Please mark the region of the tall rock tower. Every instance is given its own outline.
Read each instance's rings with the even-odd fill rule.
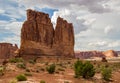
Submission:
[[[54,31],[53,24],[51,22],[51,18],[50,20],[49,15],[41,12],[36,11],[29,9],[27,11],[27,19],[24,23],[21,30],[21,40],[20,53],[22,57],[22,55],[29,56],[31,55],[36,56],[48,55],[67,56],[74,56],[74,34],[73,27],[71,23],[67,23],[67,21],[62,18],[58,17],[57,20],[57,24],[55,29]]]

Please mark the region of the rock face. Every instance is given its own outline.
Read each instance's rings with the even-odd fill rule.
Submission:
[[[74,34],[73,27],[71,23],[67,23],[67,21],[62,19],[63,18],[58,17],[57,22],[57,24],[55,29],[54,31],[53,24],[51,22],[51,18],[50,20],[49,15],[44,13],[28,9],[27,12],[27,19],[24,23],[21,30],[21,39],[20,54],[23,55],[36,55],[34,56],[41,55],[64,55],[73,56],[74,54]]]
[[[12,44],[8,43],[0,43],[0,59],[7,59],[13,57],[14,57],[15,53],[13,52],[18,49],[17,45],[15,43],[14,47]]]

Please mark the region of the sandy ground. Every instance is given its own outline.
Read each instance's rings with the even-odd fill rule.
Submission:
[[[43,80],[47,83],[68,83],[66,82],[71,83],[106,83],[104,82],[103,81],[100,73],[96,73],[94,77],[92,79],[74,78],[74,73],[73,69],[69,67],[64,69],[66,70],[65,71],[61,71],[58,73],[50,74],[46,71],[44,71],[36,72],[36,70],[38,66],[42,66],[44,67],[43,63],[36,63],[35,65],[31,64],[28,64],[27,67],[31,68],[30,74],[31,72],[32,76],[27,76],[28,81],[27,79],[27,81],[17,82],[18,83],[40,83],[41,80]],[[25,69],[21,69],[17,67],[16,66],[17,63],[8,63],[6,67],[6,70],[4,75],[2,76],[0,76],[0,83],[10,83],[11,80],[15,80],[16,79],[15,77],[20,74],[24,74],[26,71]],[[118,71],[114,71],[112,75],[112,81],[108,83],[120,83],[120,68]]]

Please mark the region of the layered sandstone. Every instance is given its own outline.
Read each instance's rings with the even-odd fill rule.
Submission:
[[[15,56],[14,50],[15,52],[18,48],[16,44],[14,45],[13,45],[9,43],[0,43],[0,59],[7,59]]]
[[[44,13],[32,10],[28,9],[30,10],[27,10],[27,19],[24,23],[21,30],[21,39],[20,54],[23,55],[54,55],[74,55],[74,37],[73,28],[72,24],[68,23],[66,22],[68,21],[61,19],[63,18],[58,17],[57,22],[57,24],[55,29],[54,31],[53,24],[51,22],[51,18],[50,20],[49,15]]]

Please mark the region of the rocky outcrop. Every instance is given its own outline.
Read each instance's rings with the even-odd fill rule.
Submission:
[[[61,55],[62,54],[70,56],[68,55],[74,55],[74,36],[73,27],[71,23],[67,23],[67,21],[62,18],[58,17],[57,20],[57,24],[55,29],[54,40],[53,47],[57,49],[58,50],[57,55]]]
[[[13,57],[14,57],[15,53],[13,52],[18,49],[17,45],[15,43],[14,47],[12,44],[8,43],[0,43],[0,59],[7,59]]]
[[[105,57],[111,58],[112,57],[117,57],[118,56],[117,52],[116,52],[113,50],[109,50],[102,53],[106,56]]]
[[[106,51],[103,51],[105,52],[99,51],[81,51],[75,52],[75,57],[77,58],[86,59],[94,57],[108,58],[117,57],[118,55],[115,51],[111,50],[110,50]]]
[[[44,13],[28,9],[27,12],[27,19],[24,23],[21,30],[21,39],[20,54],[23,55],[36,55],[34,56],[41,55],[64,55],[73,56],[74,54],[74,34],[73,27],[71,23],[67,23],[67,21],[62,19],[63,18],[58,17],[57,22],[57,24],[55,29],[54,31],[53,24],[51,22],[51,18],[50,20],[49,15]]]

